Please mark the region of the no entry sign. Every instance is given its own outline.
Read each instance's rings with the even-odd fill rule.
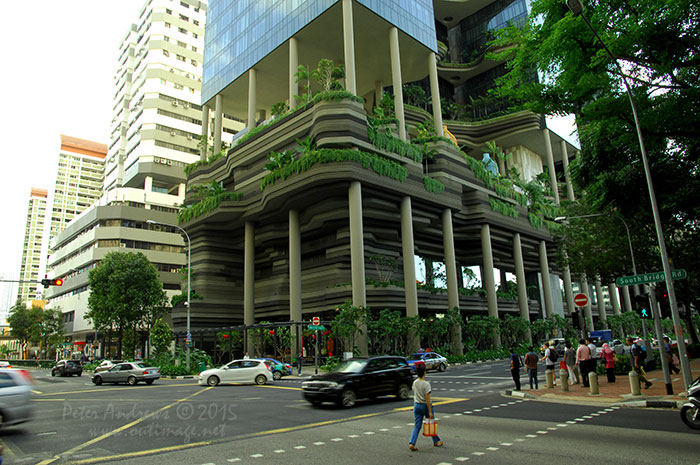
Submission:
[[[583,293],[579,293],[574,296],[574,301],[575,305],[579,307],[583,307],[587,305],[589,301],[587,296]]]
[[[320,325],[320,318],[318,317],[313,317],[312,322],[312,324],[317,326]]]

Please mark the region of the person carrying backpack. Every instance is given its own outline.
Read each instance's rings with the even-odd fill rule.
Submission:
[[[515,391],[521,391],[520,374],[520,370],[522,366],[522,363],[519,355],[515,353],[513,348],[510,348],[510,368],[511,374],[515,383]]]
[[[556,376],[555,369],[556,365],[555,364],[558,358],[558,355],[555,349],[550,347],[550,343],[545,341],[544,346],[545,350],[544,357],[539,361],[545,361],[546,370],[552,370],[552,373],[554,381],[553,385],[556,386]]]

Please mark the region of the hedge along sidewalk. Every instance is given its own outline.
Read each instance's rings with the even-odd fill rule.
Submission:
[[[640,396],[633,396],[630,391],[629,376],[616,376],[616,383],[608,383],[605,375],[598,376],[599,389],[600,395],[591,395],[588,387],[584,388],[581,383],[569,386],[569,392],[562,392],[557,376],[557,386],[551,389],[546,388],[544,383],[540,382],[540,389],[534,390],[527,389],[527,375],[521,373],[522,392],[507,390],[505,394],[520,397],[524,397],[536,400],[551,401],[565,403],[588,403],[600,405],[613,405],[634,408],[678,408],[679,404],[686,401],[683,379],[681,375],[670,374],[674,395],[667,395],[663,372],[661,369],[646,372],[646,378],[654,384],[647,390],[642,387]],[[700,371],[700,358],[690,360],[691,378],[695,379]],[[555,373],[559,374],[558,368]]]

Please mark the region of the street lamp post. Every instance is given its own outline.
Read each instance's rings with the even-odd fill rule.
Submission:
[[[679,314],[677,307],[671,269],[664,238],[648,161],[641,130],[636,105],[631,92],[627,78],[619,62],[613,55],[583,13],[584,6],[580,0],[567,0],[567,5],[574,15],[580,15],[588,27],[593,33],[617,68],[622,80],[630,102],[635,124],[649,194],[656,232],[669,299],[675,331],[678,343],[678,348],[685,388],[687,390],[692,381]]]
[[[190,320],[190,307],[191,287],[191,283],[190,279],[191,275],[191,244],[189,236],[183,228],[177,225],[150,220],[146,220],[148,224],[158,224],[171,227],[176,228],[183,232],[187,240],[188,249],[187,258],[187,300],[185,304],[187,308],[186,317],[187,342],[186,343],[186,367],[189,373],[190,367],[190,347],[191,343]]]

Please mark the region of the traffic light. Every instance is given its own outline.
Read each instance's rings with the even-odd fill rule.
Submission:
[[[63,280],[59,278],[55,278],[57,279],[43,279],[41,280],[41,284],[46,288],[50,287],[51,286],[62,286],[63,282]]]
[[[649,297],[647,293],[643,293],[635,296],[634,298],[635,304],[635,310],[639,315],[643,319],[651,319],[652,317],[651,308],[649,304]]]
[[[668,293],[665,289],[661,288],[657,288],[656,293],[657,299],[660,311],[660,318],[666,318],[671,316],[669,298]]]
[[[578,329],[580,328],[579,321],[579,313],[578,311],[574,311],[571,313],[572,323],[572,327],[576,329]]]

